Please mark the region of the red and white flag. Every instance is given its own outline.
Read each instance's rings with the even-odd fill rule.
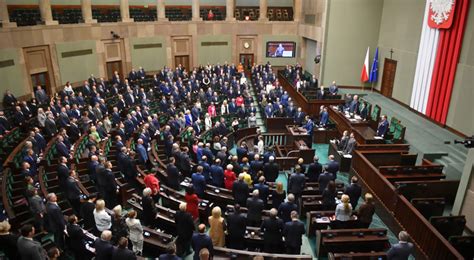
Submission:
[[[368,82],[369,78],[369,48],[368,46],[367,51],[365,58],[364,63],[361,74],[361,81],[364,82]]]

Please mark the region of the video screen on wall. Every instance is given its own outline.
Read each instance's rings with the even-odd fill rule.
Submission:
[[[291,58],[295,57],[296,46],[296,42],[267,42],[266,51],[266,57],[273,58]]]

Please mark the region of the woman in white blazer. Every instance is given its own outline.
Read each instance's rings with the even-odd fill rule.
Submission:
[[[93,212],[94,217],[97,229],[97,230],[101,232],[105,230],[110,230],[111,226],[112,226],[111,217],[105,210],[105,201],[101,199],[96,201],[96,206]]]
[[[132,249],[135,254],[140,255],[142,255],[141,254],[143,250],[143,243],[144,239],[143,234],[143,228],[141,224],[139,219],[136,218],[137,214],[136,211],[133,210],[129,211],[128,216],[126,219],[126,223],[129,229],[130,239],[132,243]]]

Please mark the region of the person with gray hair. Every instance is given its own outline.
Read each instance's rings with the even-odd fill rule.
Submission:
[[[150,188],[146,188],[143,190],[142,203],[142,208],[143,208],[142,212],[142,216],[143,224],[146,226],[155,226],[155,221],[157,213],[156,207],[153,199],[151,196],[152,192]]]
[[[232,187],[232,191],[234,199],[236,203],[242,205],[240,206],[245,206],[247,201],[249,192],[249,188],[247,184],[244,180],[245,175],[246,174],[242,173],[238,175],[238,180],[233,183]]]
[[[408,259],[410,255],[414,255],[414,247],[413,243],[409,242],[409,234],[405,231],[401,231],[398,236],[399,240],[400,241],[396,244],[392,245],[388,252],[387,253],[387,259],[392,260],[403,260]]]
[[[287,197],[287,201],[283,202],[279,207],[278,210],[279,216],[283,221],[285,223],[291,221],[291,212],[297,210],[297,205],[295,202],[295,197],[293,194],[289,193]]]
[[[248,221],[248,225],[256,227],[260,225],[262,217],[262,211],[264,208],[264,203],[262,199],[261,200],[259,194],[259,190],[255,189],[252,193],[252,197],[247,199],[247,200],[246,204],[248,209],[247,215]]]
[[[278,177],[279,173],[279,165],[275,162],[275,158],[274,156],[270,156],[268,162],[264,164],[263,170],[264,174],[265,177],[268,182],[275,182]]]
[[[46,206],[46,212],[48,216],[47,220],[48,224],[47,226],[49,232],[54,234],[55,243],[58,247],[63,248],[64,246],[64,231],[66,227],[66,222],[63,215],[62,211],[57,202],[57,197],[55,193],[49,193],[46,197],[47,201]]]
[[[260,228],[260,229],[264,234],[264,251],[268,253],[281,253],[282,243],[282,235],[284,224],[281,219],[277,217],[278,213],[277,209],[273,208],[270,211],[270,218],[264,220]]]
[[[106,259],[112,259],[112,255],[114,250],[114,248],[111,242],[110,242],[112,238],[112,232],[108,230],[103,230],[100,236],[100,238],[95,239],[94,246],[96,255],[95,259],[99,260]]]
[[[186,212],[187,207],[187,203],[183,202],[179,204],[179,209],[175,215],[175,219],[177,236],[176,243],[177,247],[176,251],[178,256],[183,257],[183,258],[190,253],[191,240],[194,230],[194,222],[193,218],[190,213]]]
[[[322,173],[322,167],[323,167],[319,162],[319,158],[316,154],[316,156],[314,156],[313,163],[311,163],[308,167],[307,173],[306,176],[307,177],[309,182],[317,182],[320,174]]]

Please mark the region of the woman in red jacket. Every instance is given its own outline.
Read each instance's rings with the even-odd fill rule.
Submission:
[[[234,165],[228,164],[225,171],[224,172],[224,184],[226,189],[232,190],[232,187],[235,180],[237,179],[235,174],[233,171],[233,166]]]
[[[191,186],[190,186],[186,188],[185,201],[187,204],[186,211],[191,214],[194,220],[196,221],[199,217],[199,200],[198,196],[194,193],[194,188]]]

